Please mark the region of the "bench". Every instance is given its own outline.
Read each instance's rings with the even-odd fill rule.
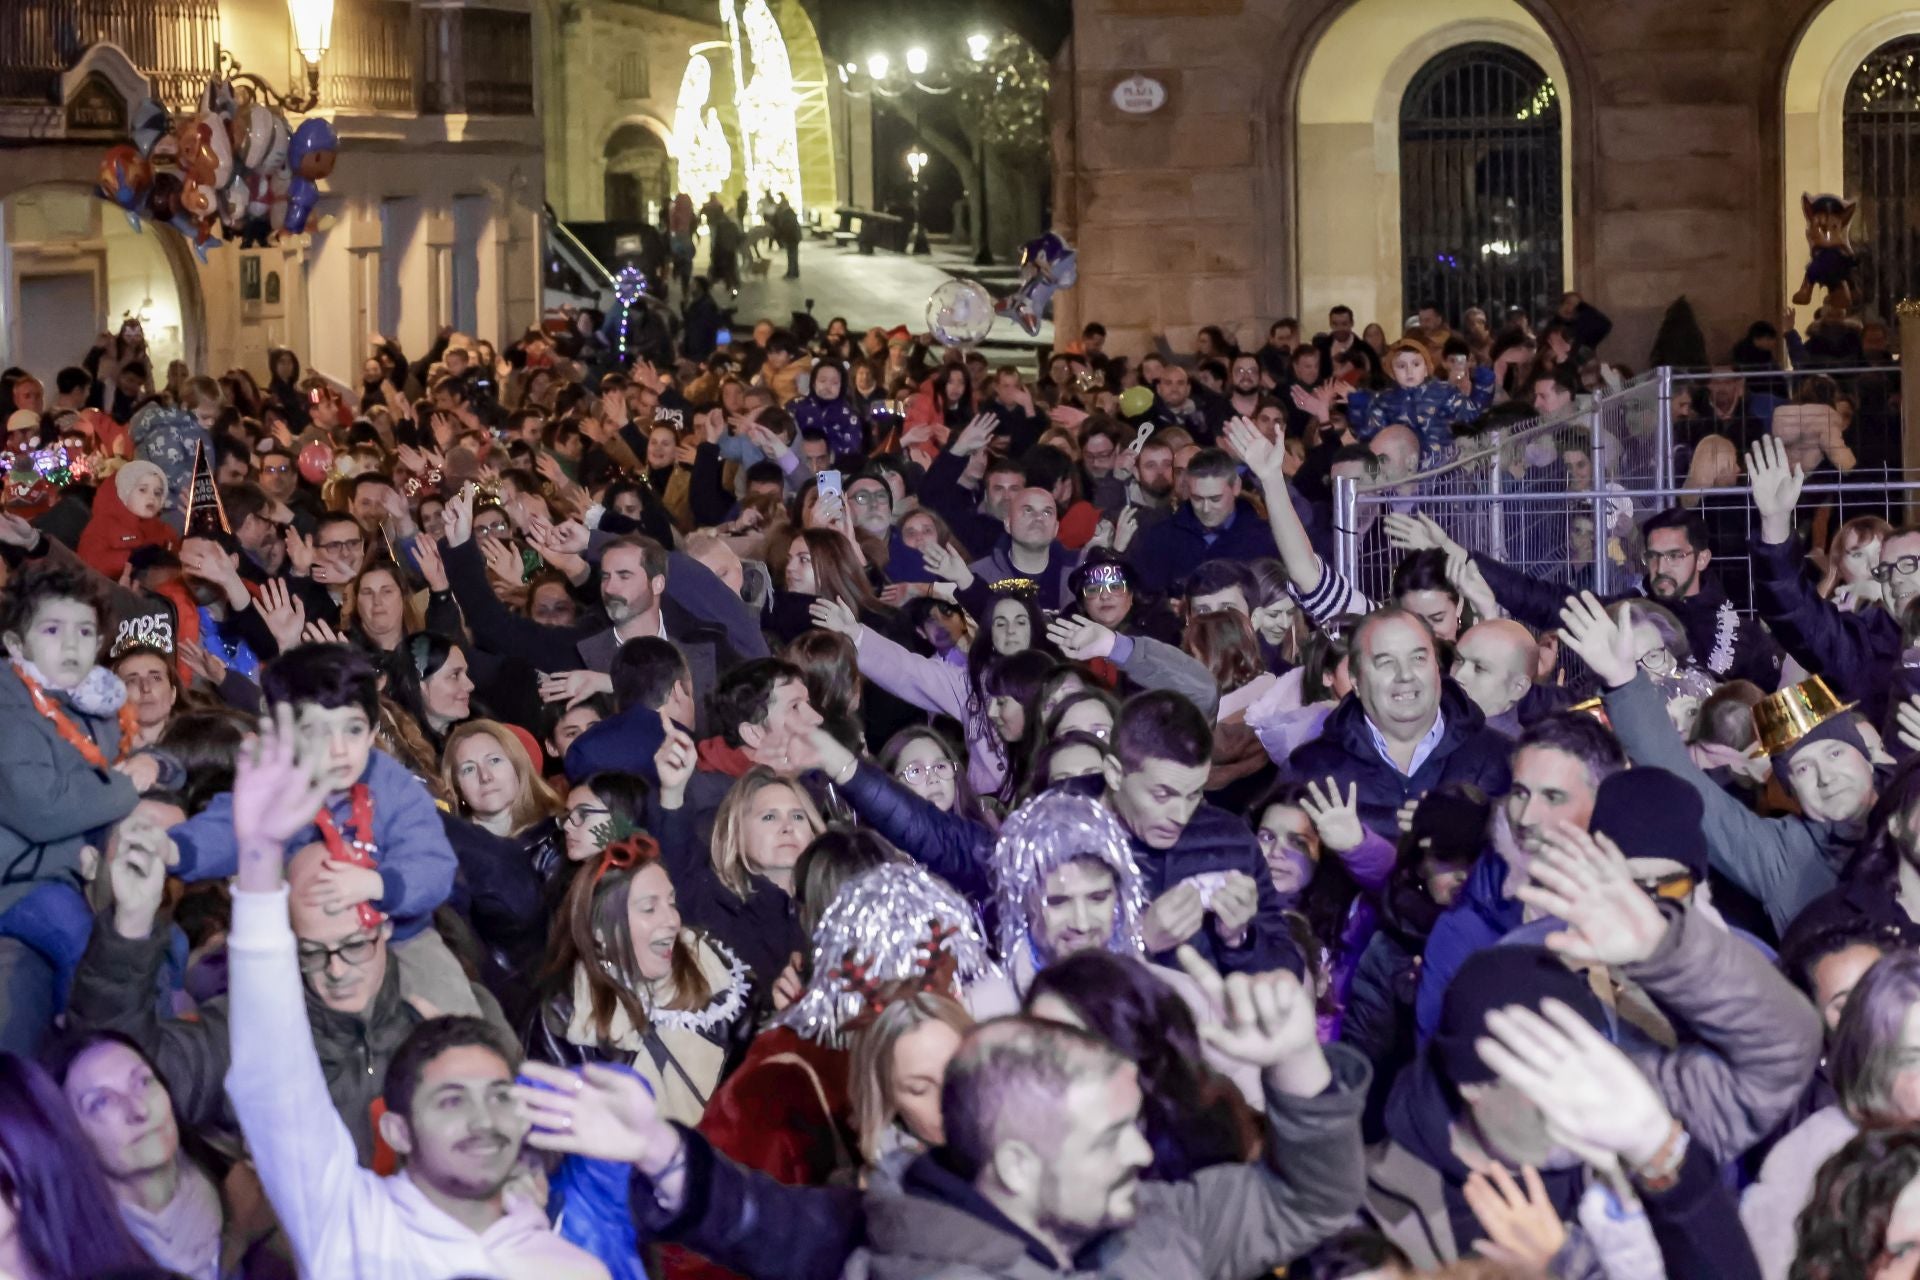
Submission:
[[[862,255],[872,255],[877,245],[899,250],[903,245],[907,224],[904,218],[878,211],[851,206],[838,206],[834,210],[840,224],[833,237],[838,246],[855,240]]]

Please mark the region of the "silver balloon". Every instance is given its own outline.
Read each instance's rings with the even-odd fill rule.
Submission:
[[[952,279],[936,287],[929,296],[926,315],[929,333],[942,345],[950,347],[972,347],[985,338],[993,326],[995,315],[993,299],[984,286],[973,280]]]

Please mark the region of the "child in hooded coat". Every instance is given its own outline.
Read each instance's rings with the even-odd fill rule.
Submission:
[[[161,516],[167,502],[168,480],[161,468],[151,461],[135,460],[124,465],[96,489],[90,521],[82,532],[77,553],[89,566],[110,579],[119,580],[134,549],[155,544],[173,552],[180,546],[180,536]]]

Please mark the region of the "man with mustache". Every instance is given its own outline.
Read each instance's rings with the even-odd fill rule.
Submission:
[[[328,1103],[327,1084],[300,997],[300,972],[307,960],[289,922],[284,846],[326,796],[309,763],[295,758],[292,708],[283,706],[278,720],[245,745],[237,765],[233,811],[239,858],[230,941],[231,1064],[225,1083],[269,1199],[305,1276],[402,1280],[477,1274],[543,1280],[606,1280],[608,1272],[596,1259],[553,1233],[539,1205],[507,1191],[529,1125],[512,1095],[515,1049],[488,1023],[472,1018],[429,1017],[401,1041],[386,1069],[378,1134],[403,1160],[403,1172],[388,1179],[360,1167],[346,1126]]]

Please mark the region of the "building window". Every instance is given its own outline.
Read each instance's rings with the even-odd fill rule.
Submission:
[[[624,99],[647,99],[650,95],[648,63],[644,53],[630,52],[623,55],[620,63],[618,80],[620,96]]]
[[[1456,325],[1467,307],[1482,306],[1497,330],[1505,307],[1519,306],[1536,316],[1549,309],[1562,289],[1563,233],[1560,101],[1554,83],[1536,63],[1516,50],[1492,43],[1473,43],[1450,48],[1427,62],[1414,77],[1401,103],[1399,143],[1404,306],[1408,312],[1431,301]]]
[[[1850,230],[1851,241],[1859,258],[1864,297],[1855,300],[1887,321],[1894,321],[1894,303],[1920,292],[1920,190],[1914,185],[1920,182],[1920,36],[1903,36],[1879,47],[1860,64],[1845,91],[1842,125],[1845,193],[1859,202]]]

